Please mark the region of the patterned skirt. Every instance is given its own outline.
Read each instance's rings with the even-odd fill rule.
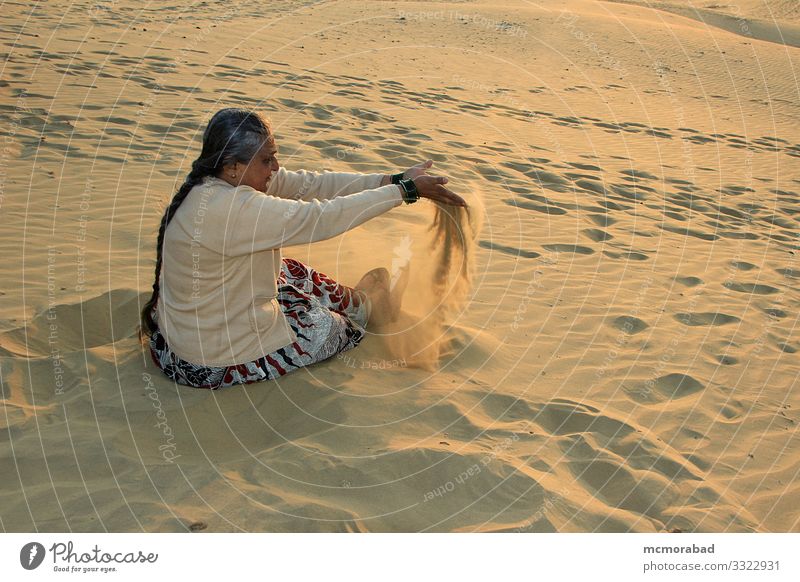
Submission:
[[[365,294],[340,284],[329,277],[296,260],[284,258],[277,286],[277,299],[297,337],[297,341],[253,361],[224,367],[203,366],[183,360],[172,352],[160,332],[156,330],[150,338],[149,345],[153,361],[169,378],[180,384],[197,388],[214,389],[275,379],[299,368],[319,362],[357,346],[364,337],[370,306]],[[156,318],[157,305],[153,312],[154,322]]]

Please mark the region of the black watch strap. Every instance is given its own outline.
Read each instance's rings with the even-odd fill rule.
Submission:
[[[413,179],[403,179],[398,182],[398,184],[403,191],[403,199],[407,204],[411,204],[415,202],[419,199],[419,194]]]
[[[394,184],[398,184],[400,180],[402,180],[404,176],[404,172],[402,172],[395,174],[391,175],[391,183]]]

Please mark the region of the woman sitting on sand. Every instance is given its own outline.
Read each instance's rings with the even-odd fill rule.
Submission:
[[[163,215],[159,229],[153,294],[141,313],[142,337],[147,336],[153,361],[170,378],[183,385],[211,389],[277,378],[298,368],[321,361],[359,345],[367,326],[394,320],[399,312],[405,281],[399,281],[390,289],[387,268],[369,270],[354,288],[347,287],[295,259],[281,258],[281,247],[325,240],[343,233],[395,207],[425,197],[441,203],[466,206],[464,200],[446,188],[447,178],[427,175],[430,161],[394,175],[327,172],[289,171],[278,165],[276,143],[269,122],[258,113],[229,107],[214,114],[204,132],[202,152]]]

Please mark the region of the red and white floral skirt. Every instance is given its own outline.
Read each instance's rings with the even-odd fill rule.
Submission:
[[[173,353],[158,330],[152,334],[149,344],[153,361],[169,378],[180,384],[197,388],[214,389],[274,379],[299,368],[319,362],[357,346],[365,335],[365,329],[369,314],[369,302],[363,293],[343,285],[297,260],[284,258],[277,286],[277,299],[297,337],[297,341],[253,361],[224,367],[205,366],[185,361]],[[156,322],[155,310],[152,316]]]

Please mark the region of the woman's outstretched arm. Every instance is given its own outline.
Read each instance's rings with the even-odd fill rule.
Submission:
[[[303,201],[322,200],[330,200],[341,196],[345,196],[389,184],[390,180],[386,175],[377,173],[367,174],[348,172],[317,172],[304,170],[292,171],[281,167],[271,178],[265,193],[277,197]]]
[[[240,191],[230,204],[230,228],[226,228],[223,255],[236,256],[271,249],[326,240],[343,233],[403,203],[402,190],[396,185],[389,185],[367,189],[348,196],[341,196],[328,200],[291,200],[263,194],[250,188]]]
[[[306,201],[317,200],[327,200],[360,192],[367,189],[375,188],[391,184],[391,174],[342,172],[317,172],[304,170],[292,171],[281,166],[278,171],[274,174],[267,187],[266,194],[283,198]],[[432,167],[433,161],[429,159],[411,167],[403,172],[403,177],[411,179],[428,174],[427,170]]]

